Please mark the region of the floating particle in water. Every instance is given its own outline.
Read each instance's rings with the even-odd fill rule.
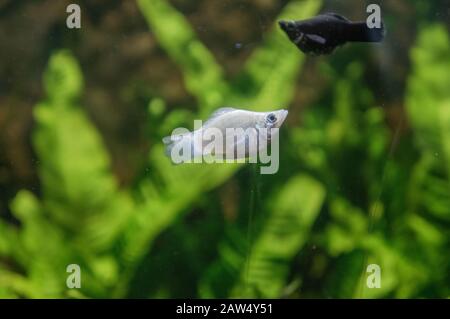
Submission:
[[[243,47],[242,43],[238,43],[240,42],[236,43],[235,44],[235,48],[237,49],[241,49]]]

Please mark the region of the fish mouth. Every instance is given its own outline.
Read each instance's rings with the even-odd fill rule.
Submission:
[[[282,109],[277,112],[278,114],[278,118],[277,127],[280,127],[283,123],[287,117],[288,113],[288,110]]]
[[[287,32],[287,28],[288,22],[284,21],[285,20],[282,20],[278,21],[278,23],[280,27],[283,31]]]
[[[291,20],[292,21],[279,20],[281,21],[278,21],[279,26],[282,30],[288,34],[290,34],[295,33],[295,29],[296,29],[295,25],[295,21]]]
[[[296,21],[291,21],[280,20],[278,23],[280,27],[286,34],[289,38],[292,41],[297,44],[297,43],[301,41],[304,35],[304,33],[300,31],[298,27],[296,27],[295,22]]]

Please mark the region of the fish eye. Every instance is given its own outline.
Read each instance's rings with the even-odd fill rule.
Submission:
[[[276,122],[277,120],[277,119],[275,115],[276,114],[270,113],[267,117],[267,121],[272,124]]]

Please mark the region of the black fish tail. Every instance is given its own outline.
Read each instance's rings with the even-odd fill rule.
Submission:
[[[365,22],[355,22],[349,24],[349,29],[347,35],[347,41],[356,42],[380,42],[383,40],[385,33],[384,25],[382,23],[381,28],[369,28]]]

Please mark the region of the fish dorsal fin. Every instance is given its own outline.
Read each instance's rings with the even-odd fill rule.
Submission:
[[[305,35],[308,39],[316,43],[323,45],[326,43],[326,39],[324,37],[314,34],[308,34],[306,35]]]
[[[210,119],[214,118],[223,114],[230,112],[237,110],[236,109],[232,107],[223,107],[218,109],[211,114]]]
[[[231,107],[222,107],[213,112],[210,116],[203,124],[203,126],[205,126],[211,123],[213,120],[222,115],[233,111],[236,111],[236,109]]]
[[[326,15],[334,17],[343,21],[350,22],[350,20],[341,15],[335,13],[329,12],[323,14]]]

